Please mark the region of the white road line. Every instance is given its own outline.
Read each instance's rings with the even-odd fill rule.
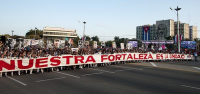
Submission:
[[[192,68],[199,69],[200,71],[200,68],[196,67],[194,67]]]
[[[149,62],[155,67],[157,67],[157,65],[152,62]]]
[[[28,85],[24,83],[15,79],[11,77],[7,76],[8,78],[21,84],[25,86],[26,86]]]
[[[57,73],[69,76],[77,78],[81,78],[80,77],[73,75],[60,72],[55,72]]]
[[[37,82],[42,82],[47,81],[60,79],[64,79],[66,77],[62,77],[58,78],[55,78],[42,80],[34,81]]]
[[[114,72],[108,71],[96,69],[91,69],[90,67],[91,70],[95,70],[103,72],[112,73],[116,73]]]
[[[98,72],[100,73],[97,73],[85,74],[81,76],[86,76],[98,74],[102,74],[104,72]]]
[[[200,88],[191,86],[183,85],[180,86],[191,88],[196,89],[200,89]]]

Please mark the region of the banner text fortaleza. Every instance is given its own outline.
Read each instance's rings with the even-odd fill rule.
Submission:
[[[116,53],[116,54],[94,55],[82,55],[84,56],[76,55],[71,55],[55,56],[43,57],[35,59],[0,59],[0,72],[16,71],[21,70],[27,70],[32,69],[45,68],[63,66],[67,66],[78,65],[87,64],[104,63],[120,61],[139,60],[161,60],[180,59],[185,59],[189,60],[192,59],[192,55],[184,54],[167,54],[159,53],[155,54],[145,53]]]

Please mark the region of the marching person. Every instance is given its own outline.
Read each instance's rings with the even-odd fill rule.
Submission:
[[[197,56],[197,51],[194,52],[195,60],[197,62],[198,62],[197,58],[198,54]]]

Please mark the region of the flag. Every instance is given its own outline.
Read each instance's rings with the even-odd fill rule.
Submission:
[[[175,35],[175,39],[174,37],[175,42],[173,43],[178,44],[178,35]]]
[[[182,39],[183,41],[183,35],[184,34],[180,35],[180,43]]]
[[[83,38],[82,36],[82,41],[85,41],[86,39],[85,35]]]
[[[150,33],[149,35],[150,29],[149,31],[150,27],[143,27],[143,36],[144,34],[143,39],[148,41],[150,38]]]

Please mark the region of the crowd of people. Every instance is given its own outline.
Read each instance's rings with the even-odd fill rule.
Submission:
[[[70,48],[76,48],[74,47],[69,47],[67,46],[61,49],[62,48],[51,47],[53,48],[47,48],[49,47],[44,48],[37,46],[28,46],[20,49],[18,48],[12,48],[7,45],[2,45],[0,49],[0,59],[4,58],[11,59],[21,59],[28,58],[28,59],[44,57],[53,56],[70,55],[68,54],[75,55],[82,55],[101,54],[106,54],[123,53],[130,52],[145,53],[149,52],[154,53],[178,53],[167,50],[159,50],[155,51],[150,49],[151,50],[146,51],[142,49],[137,48],[127,49],[114,48],[110,47],[99,46],[96,48],[91,47],[93,46],[86,46],[78,48],[77,49],[79,50],[74,51]],[[115,62],[111,62],[100,64],[91,64],[75,66],[67,66],[52,68],[39,69],[33,70],[29,70],[13,72],[9,72],[9,73],[12,77],[14,73],[19,75],[24,74],[41,73],[39,72],[43,73],[45,71],[49,71],[47,72],[54,71],[59,71],[65,69],[69,70],[70,69],[82,68],[86,67],[90,67],[107,66],[113,64],[125,63],[130,62],[144,62],[142,61],[134,60],[132,61]],[[0,76],[1,78],[3,74],[4,75],[7,76],[7,72],[3,73],[1,71]]]

